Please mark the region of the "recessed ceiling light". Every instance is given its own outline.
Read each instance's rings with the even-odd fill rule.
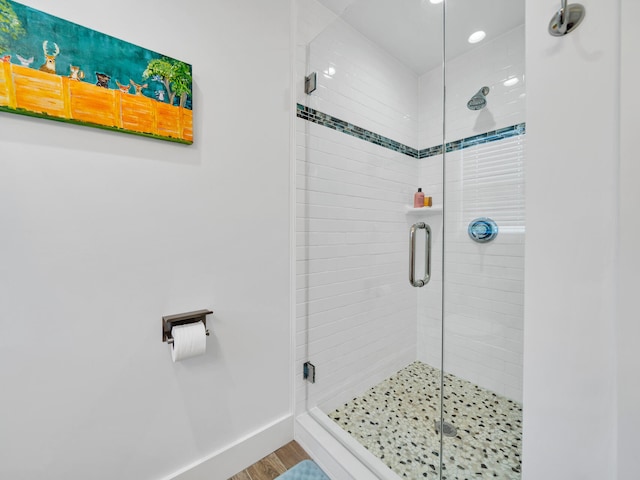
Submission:
[[[519,82],[519,78],[517,77],[512,77],[503,82],[503,85],[507,87],[510,87],[515,85]]]
[[[486,33],[483,31],[477,31],[475,32],[469,36],[468,41],[468,42],[472,44],[477,43],[481,41],[486,37]]]
[[[442,3],[443,0],[429,0],[431,4],[438,4]]]

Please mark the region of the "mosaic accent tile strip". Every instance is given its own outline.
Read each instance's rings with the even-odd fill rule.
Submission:
[[[443,150],[442,145],[436,145],[436,146],[424,149],[418,151],[418,158],[422,159],[423,158],[427,158],[433,156],[442,154]]]
[[[440,371],[422,362],[414,362],[358,397],[327,415],[400,476],[408,479],[439,478],[440,448],[440,437],[435,428],[440,408]],[[450,374],[444,374],[444,419],[457,429],[456,437],[443,437],[442,462],[442,480],[463,480],[487,478],[498,478],[504,480],[520,480],[521,472],[522,408],[520,404]]]
[[[355,137],[397,152],[402,153],[414,158],[419,158],[418,150],[384,136],[375,133],[311,108],[297,104],[297,115],[298,117]]]
[[[446,144],[446,152],[450,152],[478,145],[508,138],[526,133],[526,124],[523,123],[492,131],[455,141]]]
[[[341,132],[409,156],[413,158],[420,159],[442,154],[443,150],[442,145],[437,145],[432,147],[419,150],[337,118],[297,103],[297,117]],[[519,135],[526,134],[526,124],[522,123],[447,143],[445,151],[450,152]]]

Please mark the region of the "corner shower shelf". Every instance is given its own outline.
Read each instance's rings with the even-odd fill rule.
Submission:
[[[435,205],[435,204],[431,207],[414,208],[413,206],[406,206],[407,214],[416,215],[432,215],[441,214],[443,210],[443,205]]]

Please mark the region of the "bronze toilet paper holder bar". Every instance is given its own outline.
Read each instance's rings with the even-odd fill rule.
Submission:
[[[212,311],[206,309],[172,315],[164,316],[162,318],[162,341],[171,344],[174,342],[171,332],[171,330],[174,326],[195,323],[202,321],[205,327],[206,335],[209,337],[210,333],[206,326],[206,316],[214,313]]]

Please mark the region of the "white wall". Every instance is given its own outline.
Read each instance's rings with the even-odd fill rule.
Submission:
[[[289,268],[289,1],[225,0],[204,4],[193,0],[182,1],[180,9],[166,2],[113,0],[107,8],[87,8],[86,2],[30,0],[27,5],[194,64],[195,144],[188,146],[2,113],[0,120],[0,222],[2,332],[0,350],[2,394],[0,424],[0,477],[16,479],[159,479],[229,446],[290,414]],[[173,365],[167,345],[159,341],[162,315],[209,307],[216,312],[209,320],[212,331],[206,355]],[[254,459],[241,454],[206,478],[225,479]],[[278,439],[271,438],[261,448],[271,451],[292,436],[292,426]]]
[[[618,253],[619,267],[618,346],[618,369],[617,382],[618,402],[617,407],[618,423],[618,480],[633,480],[637,475],[638,432],[640,428],[640,382],[630,380],[636,378],[640,369],[640,355],[638,355],[637,340],[640,336],[640,323],[638,319],[637,287],[640,268],[640,258],[637,247],[637,242],[640,235],[637,208],[640,203],[640,165],[637,160],[637,149],[636,142],[638,113],[640,109],[640,99],[637,94],[637,79],[640,74],[640,67],[637,61],[637,47],[640,43],[640,33],[635,24],[635,20],[640,14],[640,4],[633,0],[622,0],[621,5],[622,32],[621,53],[621,141],[620,189],[620,241]]]
[[[582,25],[566,37],[556,38],[546,33],[550,16],[559,6],[554,0],[527,3],[527,138],[528,157],[526,202],[527,230],[525,273],[525,313],[524,438],[523,479],[530,480],[543,478],[591,480],[616,477],[616,362],[615,328],[616,278],[618,151],[618,8],[616,2],[582,1],[588,14]]]

